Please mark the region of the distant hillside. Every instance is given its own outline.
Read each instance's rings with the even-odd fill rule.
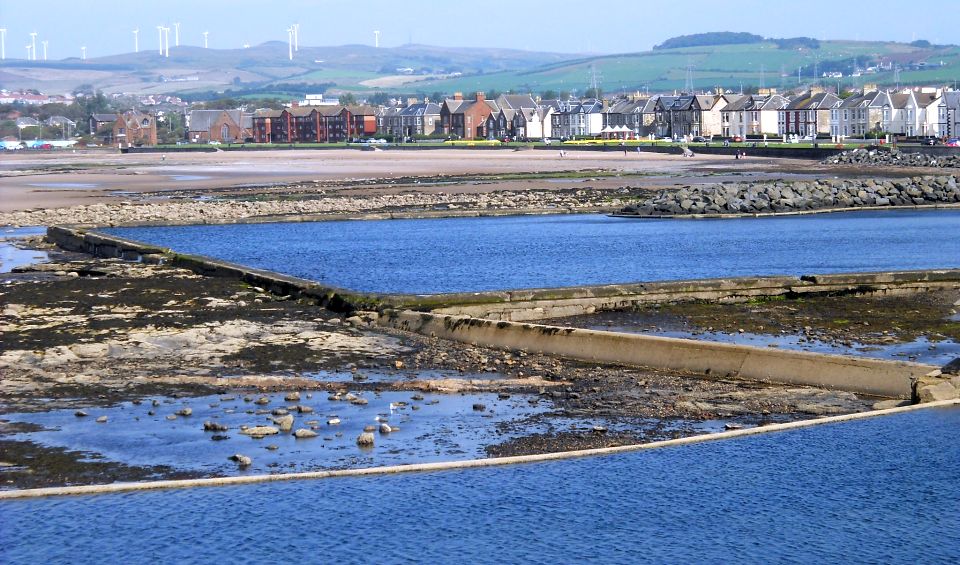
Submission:
[[[510,90],[539,93],[544,91],[584,93],[595,75],[604,92],[647,90],[651,92],[680,90],[686,86],[688,70],[695,91],[719,87],[736,90],[763,86],[785,89],[813,83],[815,73],[819,76],[828,71],[842,72],[844,76],[839,81],[843,87],[859,86],[865,83],[896,84],[895,68],[899,68],[900,84],[945,84],[960,80],[960,49],[956,46],[922,46],[893,42],[821,41],[811,44],[807,38],[791,38],[753,43],[677,48],[575,59],[541,66],[534,69],[458,77],[410,84],[411,88],[421,92],[441,91]],[[818,79],[835,85],[839,79],[822,77]],[[852,76],[857,68],[860,76]]]
[[[847,87],[868,83],[894,84],[899,73],[900,84],[942,84],[960,81],[960,47],[940,46],[921,40],[912,43],[843,41],[819,41],[805,37],[756,41],[757,36],[750,34],[697,34],[668,40],[652,51],[588,57],[565,54],[489,48],[455,48],[415,45],[387,48],[358,45],[301,48],[290,61],[286,42],[270,42],[245,49],[218,50],[187,46],[171,48],[169,59],[152,50],[81,61],[77,58],[49,62],[8,59],[0,65],[0,88],[33,88],[50,93],[67,92],[84,84],[108,92],[181,94],[197,99],[228,91],[231,96],[348,91],[361,97],[381,91],[397,95],[429,95],[495,90],[583,94],[595,78],[604,92],[643,90],[668,91],[683,89],[689,77],[695,89],[768,87],[791,88],[812,82],[814,75],[830,72],[843,73],[843,78],[821,79]],[[669,48],[679,42],[734,41],[748,42]]]
[[[521,70],[570,59],[576,55],[491,48],[452,48],[421,45],[408,45],[392,48],[377,48],[365,45],[352,45],[321,47],[301,47],[290,60],[286,42],[269,42],[244,49],[206,49],[194,46],[172,47],[168,58],[153,50],[82,60],[75,58],[49,62],[8,59],[0,66],[0,86],[11,89],[30,88],[52,92],[69,91],[81,85],[91,85],[106,92],[153,93],[174,93],[232,88],[262,88],[274,83],[301,83],[365,89],[364,82],[399,77],[443,77]]]

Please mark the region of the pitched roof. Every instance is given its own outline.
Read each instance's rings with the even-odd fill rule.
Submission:
[[[790,110],[809,110],[828,109],[833,107],[840,99],[835,95],[831,93],[826,93],[822,92],[814,94],[809,92],[804,95],[790,102],[785,109]]]
[[[943,103],[949,108],[960,109],[960,91],[949,91],[943,93]]]
[[[235,123],[242,128],[248,128],[252,126],[252,115],[239,110],[192,110],[189,115],[189,131],[210,131],[213,123],[224,113]]]
[[[499,106],[511,109],[530,108],[536,107],[537,105],[533,98],[529,95],[503,94],[498,97],[496,100]]]
[[[117,120],[117,114],[105,113],[94,113],[92,116],[93,119],[98,122],[112,122]]]

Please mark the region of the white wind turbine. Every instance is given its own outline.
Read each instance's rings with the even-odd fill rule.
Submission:
[[[159,41],[159,55],[163,57],[163,31],[164,27],[161,25],[156,26],[156,27],[158,31]]]
[[[175,36],[175,47],[179,47],[180,31],[180,27],[181,23],[179,22],[174,22]]]
[[[293,59],[293,28],[291,27],[286,30],[288,34],[288,59],[291,60]]]
[[[42,39],[41,44],[43,48],[43,60],[46,61],[48,60],[48,40],[43,40]]]
[[[203,33],[204,41],[204,47],[205,49],[208,48],[208,37],[209,33],[208,31],[204,31]]]
[[[135,53],[139,53],[139,28],[135,28],[137,29],[132,30],[132,32],[134,36],[134,41]]]
[[[31,45],[32,59],[36,61],[36,40],[38,33],[36,32],[32,32],[29,34],[31,38]]]
[[[299,41],[299,30],[300,24],[296,23],[292,25],[293,33],[293,37],[294,51],[298,51]]]
[[[7,30],[6,28],[0,28],[0,60],[5,60],[5,38]]]
[[[81,46],[81,60],[86,60],[86,51],[87,47],[85,46]]]
[[[381,32],[380,30],[374,30],[375,42],[375,48],[379,48],[379,40]]]
[[[169,58],[169,47],[170,49],[169,40],[169,36],[170,28],[168,27],[164,27],[163,30],[164,35],[165,39],[165,57]]]

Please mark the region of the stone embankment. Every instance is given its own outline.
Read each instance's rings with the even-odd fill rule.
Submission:
[[[116,225],[156,222],[169,223],[217,223],[256,217],[415,211],[457,212],[462,211],[493,212],[504,210],[545,209],[568,210],[615,209],[623,204],[622,195],[614,190],[584,190],[571,191],[535,190],[469,194],[425,193],[410,193],[361,197],[340,196],[295,200],[209,200],[100,203],[66,208],[42,209],[0,213],[0,225],[41,225],[74,224]]]
[[[771,182],[727,183],[705,186],[685,187],[677,191],[661,191],[648,200],[622,208],[618,215],[651,216],[758,214],[775,213],[789,213],[833,209],[951,204],[960,202],[960,189],[957,176],[924,176],[901,179],[879,180],[850,180],[828,179],[805,182]]]
[[[953,155],[929,155],[921,153],[906,153],[896,150],[856,149],[851,151],[847,151],[823,160],[822,164],[843,165],[862,165],[908,167],[955,168],[960,168],[960,153]]]

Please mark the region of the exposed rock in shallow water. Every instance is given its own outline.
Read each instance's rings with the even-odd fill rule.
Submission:
[[[356,441],[359,446],[366,447],[371,447],[374,445],[375,437],[373,433],[365,431],[359,435]]]
[[[205,421],[203,427],[205,431],[214,431],[218,432],[223,431],[227,431],[228,427],[222,424],[210,421]]]
[[[928,176],[889,180],[849,180],[831,179],[797,182],[780,181],[774,182],[728,183],[683,188],[675,191],[661,191],[648,200],[621,208],[620,215],[648,216],[755,214],[785,213],[847,208],[912,206],[960,203],[960,187],[956,176],[932,176]]]
[[[312,438],[317,436],[318,434],[311,430],[303,428],[296,430],[293,434],[295,438],[300,439]]]
[[[293,426],[294,421],[294,417],[288,414],[282,416],[276,417],[272,419],[273,423],[279,427],[280,431],[287,432],[291,431]]]
[[[245,455],[237,453],[229,457],[230,460],[234,461],[241,467],[246,467],[252,464],[252,459]]]
[[[278,428],[271,426],[256,426],[241,430],[241,434],[247,435],[256,438],[261,438],[270,435],[274,435],[278,434],[280,430]]]

